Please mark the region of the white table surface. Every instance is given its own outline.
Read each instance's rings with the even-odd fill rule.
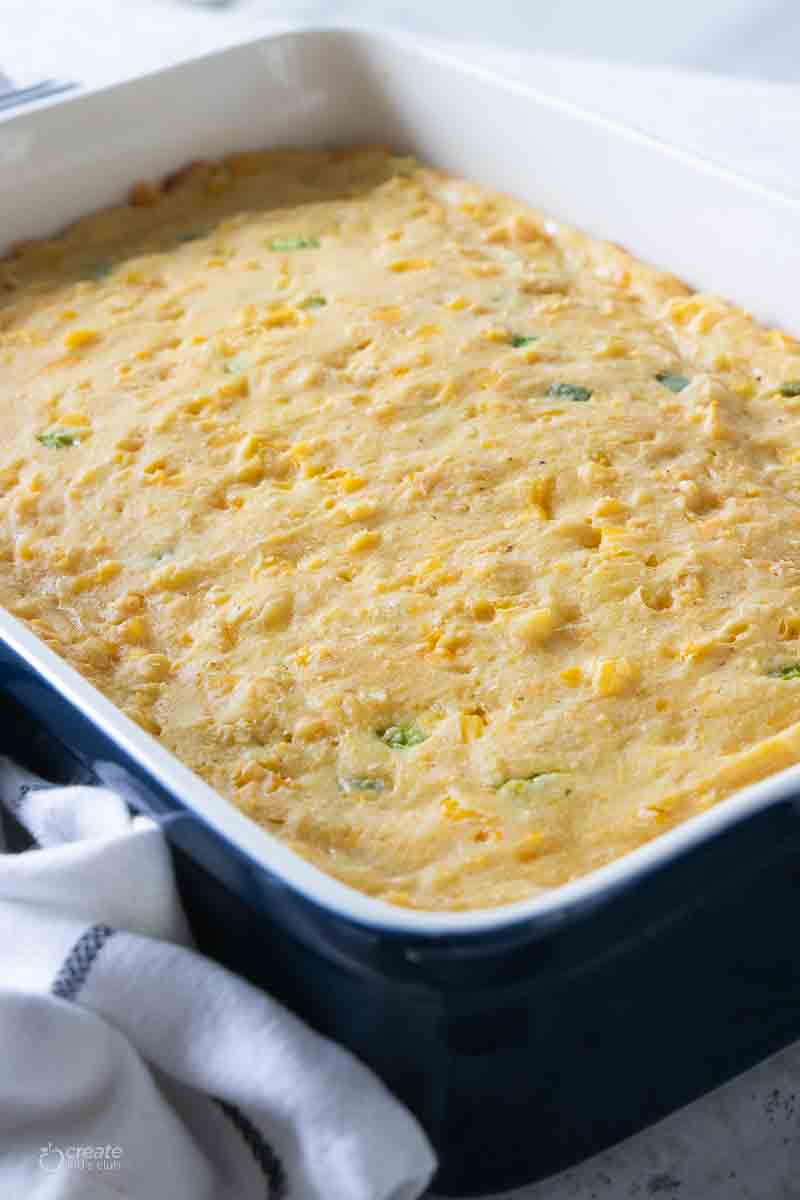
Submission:
[[[620,1146],[554,1179],[514,1192],[514,1200],[754,1200],[798,1200],[800,1196],[800,1043]],[[516,51],[491,43],[464,43],[463,52],[531,80],[539,87],[632,123],[673,143],[685,145],[727,165],[800,194],[800,84],[769,83],[660,68],[636,67],[545,56],[515,38]],[[303,17],[317,18],[323,6],[246,0],[232,7],[191,7],[173,0],[0,0],[0,66],[17,82],[31,82],[47,76],[68,77],[90,84],[114,81]],[[324,11],[330,22],[351,17],[355,8],[364,20],[378,11],[374,6],[331,2]],[[414,32],[430,27],[412,20],[404,26]],[[406,10],[389,4],[398,25]]]

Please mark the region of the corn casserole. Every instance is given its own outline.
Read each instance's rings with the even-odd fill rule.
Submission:
[[[125,712],[261,826],[341,881],[393,903],[430,910],[502,905],[585,874],[800,757],[800,344],[732,307],[518,202],[373,146],[343,151],[248,153],[190,167],[160,185],[137,184],[125,205],[83,219],[59,236],[19,246],[0,264],[0,375],[5,416],[0,476],[0,601]]]

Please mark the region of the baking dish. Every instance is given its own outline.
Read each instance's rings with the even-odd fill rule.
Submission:
[[[323,874],[263,833],[132,723],[12,618],[0,614],[4,689],[16,704],[9,714],[21,731],[30,717],[75,751],[84,766],[161,821],[172,844],[202,946],[266,987],[372,1064],[423,1119],[442,1157],[439,1190],[476,1194],[546,1174],[628,1133],[799,1033],[800,957],[781,935],[781,908],[792,900],[798,877],[797,768],[758,785],[625,858],[552,894],[497,910],[456,914],[408,913],[359,894]],[[342,31],[283,35],[241,45],[167,71],[7,119],[0,126],[2,242],[44,234],[120,197],[136,179],[167,173],[189,160],[257,146],[330,144],[380,140],[485,183],[504,188],[752,309],[759,318],[791,328],[793,280],[800,212],[794,202],[646,138],[400,38]]]

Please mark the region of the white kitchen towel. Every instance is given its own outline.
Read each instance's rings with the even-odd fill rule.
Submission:
[[[0,1197],[17,1200],[93,1200],[120,1196],[136,1200],[415,1200],[427,1189],[436,1163],[420,1125],[369,1070],[343,1049],[318,1036],[267,995],[192,950],[164,838],[152,820],[130,816],[121,798],[103,788],[52,786],[0,758],[0,798],[40,844],[38,848],[0,855]]]

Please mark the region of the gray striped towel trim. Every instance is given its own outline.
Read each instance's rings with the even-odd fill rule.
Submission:
[[[108,924],[98,923],[87,928],[71,949],[60,969],[51,988],[51,994],[68,1001],[73,1001],[86,981],[96,958],[102,948],[115,931]],[[237,1130],[253,1156],[267,1183],[266,1200],[286,1200],[286,1178],[283,1166],[275,1152],[257,1128],[238,1107],[216,1096],[215,1101]]]
[[[267,1200],[285,1200],[286,1194],[287,1182],[283,1165],[273,1149],[255,1126],[238,1107],[216,1096],[216,1102],[238,1131],[247,1145],[266,1179],[268,1187]]]
[[[74,1000],[87,978],[93,963],[102,947],[115,930],[102,922],[88,927],[75,944],[62,965],[51,987],[51,993],[59,998],[70,1001]]]

